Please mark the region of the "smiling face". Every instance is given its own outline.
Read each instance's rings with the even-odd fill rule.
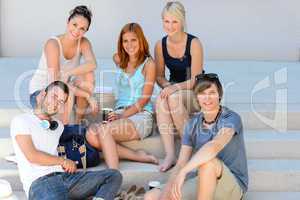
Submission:
[[[212,85],[208,88],[202,91],[197,94],[197,99],[202,110],[205,112],[213,111],[219,109],[220,103],[220,96],[218,92],[217,86],[214,84],[210,84]]]
[[[42,102],[41,108],[44,114],[46,114],[49,116],[51,116],[57,114],[61,107],[62,106],[64,105],[67,99],[67,95],[68,96],[60,87],[57,86],[52,88],[46,93],[45,92],[44,99],[43,97],[41,104]]]
[[[163,27],[165,32],[170,36],[174,35],[175,34],[183,31],[183,23],[176,17],[168,13],[165,13],[163,17]]]
[[[66,32],[68,37],[73,40],[77,40],[83,37],[84,35],[87,31],[89,27],[89,23],[87,19],[85,17],[78,15],[73,17],[68,21],[67,26],[67,30]]]
[[[137,35],[133,32],[127,32],[123,34],[122,39],[122,45],[126,53],[131,57],[136,57],[137,53],[138,55],[139,49],[140,48],[139,41]]]

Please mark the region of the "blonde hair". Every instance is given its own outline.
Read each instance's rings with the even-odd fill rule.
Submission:
[[[162,12],[162,20],[164,17],[164,15],[168,13],[169,14],[177,18],[182,24],[182,29],[185,30],[186,28],[186,24],[185,9],[183,5],[183,4],[178,1],[170,1],[169,3],[168,1],[164,8]]]

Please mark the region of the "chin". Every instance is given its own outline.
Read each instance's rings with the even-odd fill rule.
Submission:
[[[202,111],[209,112],[214,111],[218,109],[220,107],[218,106],[214,106],[216,105],[210,106],[206,106],[202,105],[201,108],[202,109],[204,110]]]

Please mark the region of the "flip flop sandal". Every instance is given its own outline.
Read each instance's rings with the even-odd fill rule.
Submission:
[[[123,191],[125,190],[119,192],[115,198],[114,200],[126,200],[128,199],[128,195],[130,194],[134,194],[137,189],[137,186],[136,185],[132,185],[127,191]]]
[[[137,196],[140,196],[145,194],[146,193],[146,189],[145,191],[144,187],[138,187],[135,192],[134,194]]]

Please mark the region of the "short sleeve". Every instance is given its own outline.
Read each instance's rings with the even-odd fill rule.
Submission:
[[[194,134],[195,129],[193,128],[197,122],[196,118],[193,118],[187,122],[184,128],[184,130],[182,140],[182,145],[193,146],[193,137],[192,137]]]
[[[11,122],[10,130],[11,136],[12,138],[18,135],[31,135],[31,133],[30,129],[28,125],[29,122],[25,122],[27,121],[23,118],[19,116],[15,117]]]
[[[230,128],[234,129],[236,135],[237,134],[241,132],[242,124],[241,118],[237,113],[233,112],[228,112],[223,115],[222,116],[221,121],[220,119],[219,129],[224,128]]]

